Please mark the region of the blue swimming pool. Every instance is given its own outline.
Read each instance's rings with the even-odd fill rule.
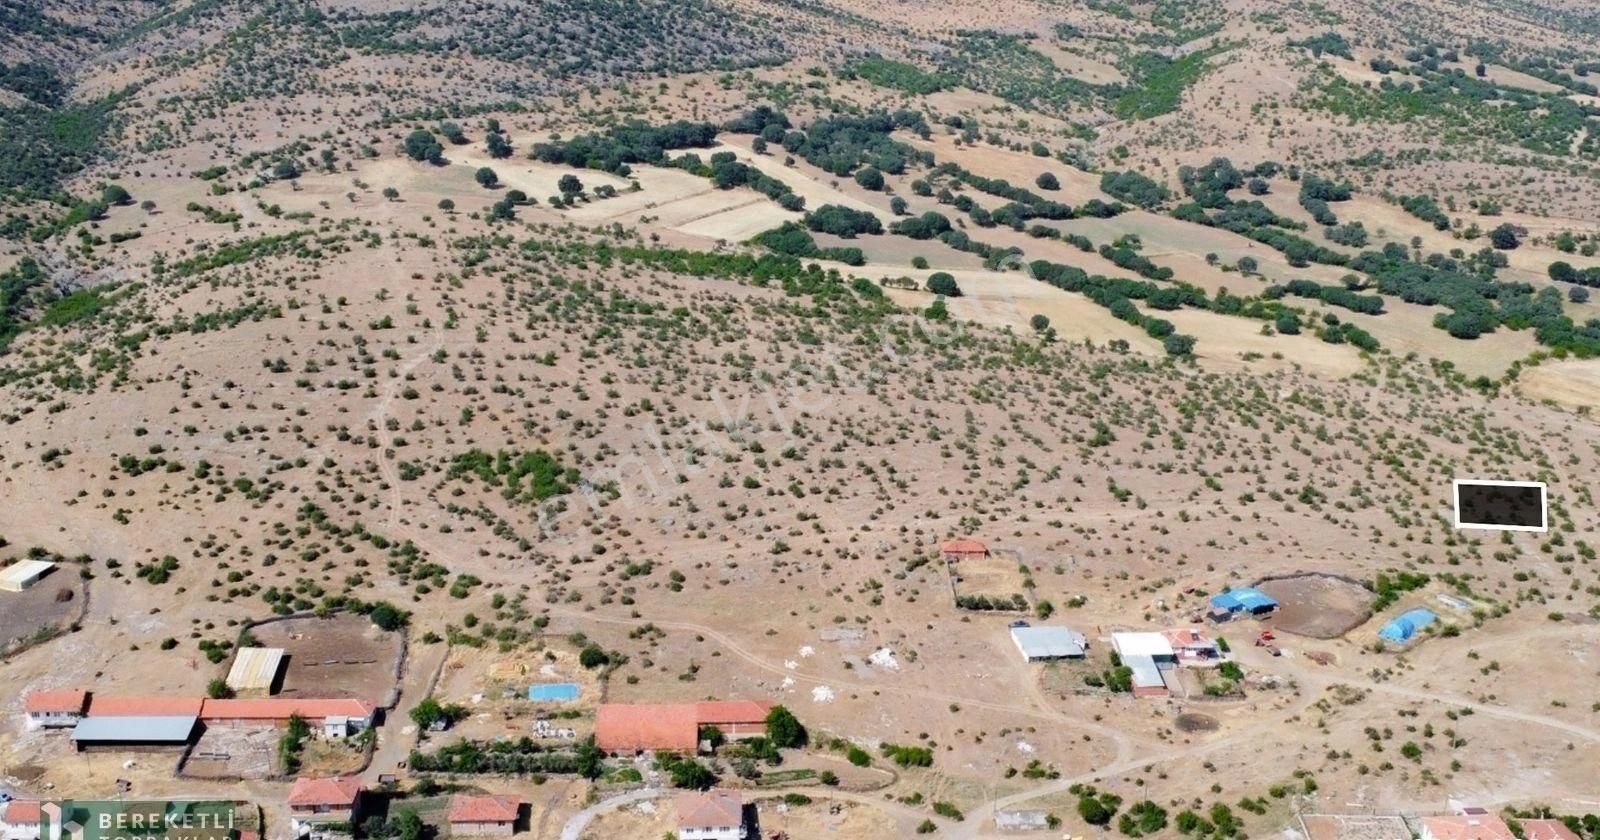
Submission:
[[[572,701],[578,698],[580,691],[579,685],[574,683],[556,683],[554,684],[542,684],[530,686],[528,690],[528,699],[532,701]]]

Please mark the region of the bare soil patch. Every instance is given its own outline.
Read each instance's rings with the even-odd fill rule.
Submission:
[[[1215,717],[1199,713],[1183,713],[1176,718],[1176,725],[1179,730],[1186,733],[1209,732],[1215,731],[1221,726]]]
[[[0,592],[0,655],[26,644],[37,635],[53,625],[62,631],[78,614],[84,594],[84,586],[73,567],[59,566],[31,588],[20,593]]]
[[[1014,552],[994,551],[989,557],[964,559],[947,563],[954,594],[958,600],[971,597],[983,597],[993,602],[1010,602],[1016,594],[1027,598],[1027,589],[1024,584],[1026,577],[1020,570],[1020,561]]]
[[[1279,601],[1280,607],[1272,622],[1274,629],[1312,638],[1323,639],[1338,638],[1366,621],[1371,615],[1372,593],[1353,582],[1328,575],[1308,573],[1294,576],[1263,581],[1255,587]]]
[[[205,729],[183,768],[184,775],[201,779],[258,779],[269,778],[278,772],[276,745],[282,733],[274,728],[216,726]]]
[[[283,648],[287,657],[280,696],[322,699],[355,698],[387,705],[396,687],[396,675],[402,653],[401,636],[378,629],[363,615],[341,614],[328,618],[294,618],[258,626],[250,631],[262,646]]]

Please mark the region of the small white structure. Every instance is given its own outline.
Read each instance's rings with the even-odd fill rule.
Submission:
[[[323,737],[329,739],[343,739],[349,737],[355,730],[349,717],[341,715],[335,715],[324,718],[323,727]]]
[[[1048,661],[1062,659],[1076,659],[1085,657],[1088,644],[1087,638],[1082,634],[1065,627],[1055,626],[1025,626],[1010,628],[1011,637],[1026,661]]]
[[[33,587],[38,581],[55,568],[56,564],[52,562],[39,560],[22,560],[0,570],[0,591],[21,592]]]
[[[1028,831],[1043,831],[1049,828],[1049,818],[1047,812],[1042,810],[1012,810],[1010,811],[996,811],[995,816],[996,828],[1001,831],[1013,832]]]
[[[681,840],[744,840],[746,833],[742,798],[738,793],[725,791],[712,791],[705,793],[685,793],[680,795],[678,801],[678,835]]]

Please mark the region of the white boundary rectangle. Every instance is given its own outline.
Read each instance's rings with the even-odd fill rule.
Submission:
[[[1452,497],[1454,512],[1454,524],[1457,529],[1468,528],[1486,530],[1531,532],[1548,532],[1548,490],[1545,482],[1466,479],[1454,479],[1452,485]],[[1460,487],[1464,485],[1476,485],[1538,488],[1540,492],[1540,510],[1541,526],[1513,526],[1476,523],[1462,523],[1461,518]]]

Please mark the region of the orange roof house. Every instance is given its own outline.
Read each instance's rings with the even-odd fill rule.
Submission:
[[[1517,840],[1505,821],[1495,816],[1469,814],[1460,816],[1448,816],[1426,817],[1422,819],[1421,840]]]
[[[457,795],[452,798],[447,819],[453,835],[474,834],[491,834],[508,835],[513,833],[519,817],[522,803],[520,797],[510,796],[476,795]]]
[[[290,809],[297,815],[322,814],[334,814],[354,811],[363,790],[359,778],[352,776],[325,778],[296,778],[287,800]]]
[[[3,817],[0,821],[8,825],[17,827],[40,824],[41,816],[41,802],[36,800],[15,800],[6,804],[3,809]]]
[[[677,803],[677,820],[681,835],[700,837],[743,836],[744,814],[742,797],[736,792],[722,791],[711,791],[706,793],[686,792],[679,795]]]
[[[754,725],[764,727],[766,719],[773,706],[771,702],[744,700],[742,701],[702,701],[694,704],[697,720],[701,726],[709,725],[721,727],[737,725]]]
[[[104,697],[96,695],[92,697],[89,703],[88,716],[93,717],[117,716],[122,717],[199,717],[203,701],[199,698],[165,697]]]
[[[946,560],[957,560],[969,558],[981,558],[989,556],[989,551],[984,543],[970,538],[959,538],[944,542],[941,546],[941,550]]]
[[[1524,840],[1581,840],[1563,821],[1552,819],[1527,819],[1520,821],[1523,829]]]
[[[699,721],[695,706],[691,704],[604,704],[597,709],[595,734],[597,747],[608,753],[628,753],[662,750],[693,754],[698,748]]]
[[[89,692],[79,689],[39,691],[29,693],[24,700],[24,711],[31,726],[53,728],[75,726],[82,718],[89,699]]]

